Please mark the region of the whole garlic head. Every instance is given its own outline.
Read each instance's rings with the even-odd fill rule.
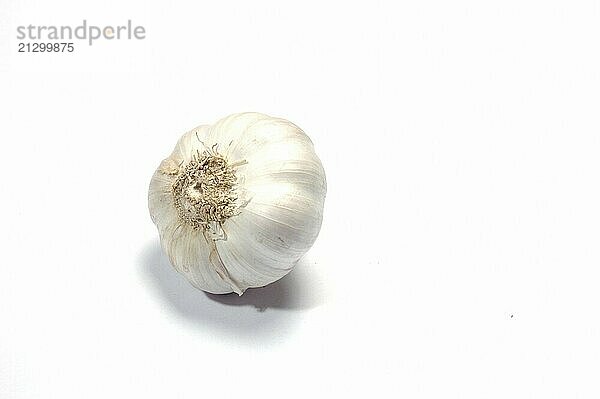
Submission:
[[[158,228],[162,247],[176,270],[185,275],[192,285],[204,291],[220,294],[234,292],[240,295],[248,288],[265,286],[285,276],[314,243],[321,227],[326,187],[325,172],[308,136],[298,127],[289,121],[257,113],[232,114],[214,124],[200,126],[184,134],[179,140],[170,156],[162,161],[151,180],[148,198],[151,218]]]

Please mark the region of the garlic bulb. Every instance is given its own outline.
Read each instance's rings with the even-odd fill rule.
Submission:
[[[243,113],[229,116],[212,125],[200,126],[184,134],[169,157],[162,161],[151,180],[148,197],[150,214],[158,229],[162,247],[176,270],[185,275],[192,285],[204,291],[220,294],[234,292],[240,295],[248,288],[265,286],[285,276],[313,244],[320,230],[326,189],[326,180],[322,165],[314,150],[312,142],[300,128],[286,120],[257,113]]]

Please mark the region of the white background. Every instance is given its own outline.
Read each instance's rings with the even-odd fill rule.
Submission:
[[[65,1],[3,0],[0,7],[1,188],[0,333],[0,398],[90,398],[333,397],[482,398],[599,398],[600,346],[600,210],[600,4],[594,1],[526,1],[296,2],[229,2]],[[326,169],[329,187],[321,236],[293,273],[267,288],[250,291],[241,298],[209,296],[193,288],[169,266],[147,211],[147,188],[152,172],[186,130],[241,111],[258,111],[293,120],[311,136]],[[17,54],[17,25],[79,25],[85,17],[93,25],[143,24],[148,35],[144,41],[77,42],[71,54]]]

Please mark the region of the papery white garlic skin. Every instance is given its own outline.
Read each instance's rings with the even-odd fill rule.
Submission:
[[[152,177],[148,197],[150,214],[159,231],[161,245],[176,270],[183,274],[196,287],[207,292],[219,294],[235,292],[241,295],[248,288],[265,286],[285,276],[314,243],[321,227],[326,189],[325,173],[309,137],[298,127],[289,121],[258,113],[243,113],[228,116],[211,125],[200,126],[186,133],[180,138],[171,155],[162,162]],[[213,172],[205,172],[208,163],[222,158],[235,177],[235,183],[230,190],[223,180],[228,175],[219,163],[211,163]],[[216,197],[220,204],[229,203],[230,207],[217,206],[211,207]]]

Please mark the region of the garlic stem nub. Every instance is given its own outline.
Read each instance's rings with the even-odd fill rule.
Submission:
[[[173,203],[181,220],[195,229],[209,230],[213,222],[220,224],[238,212],[238,196],[236,190],[237,178],[235,172],[235,167],[244,163],[237,162],[230,165],[226,159],[218,153],[216,146],[201,153],[197,151],[188,163],[180,168],[180,172],[172,186]]]

